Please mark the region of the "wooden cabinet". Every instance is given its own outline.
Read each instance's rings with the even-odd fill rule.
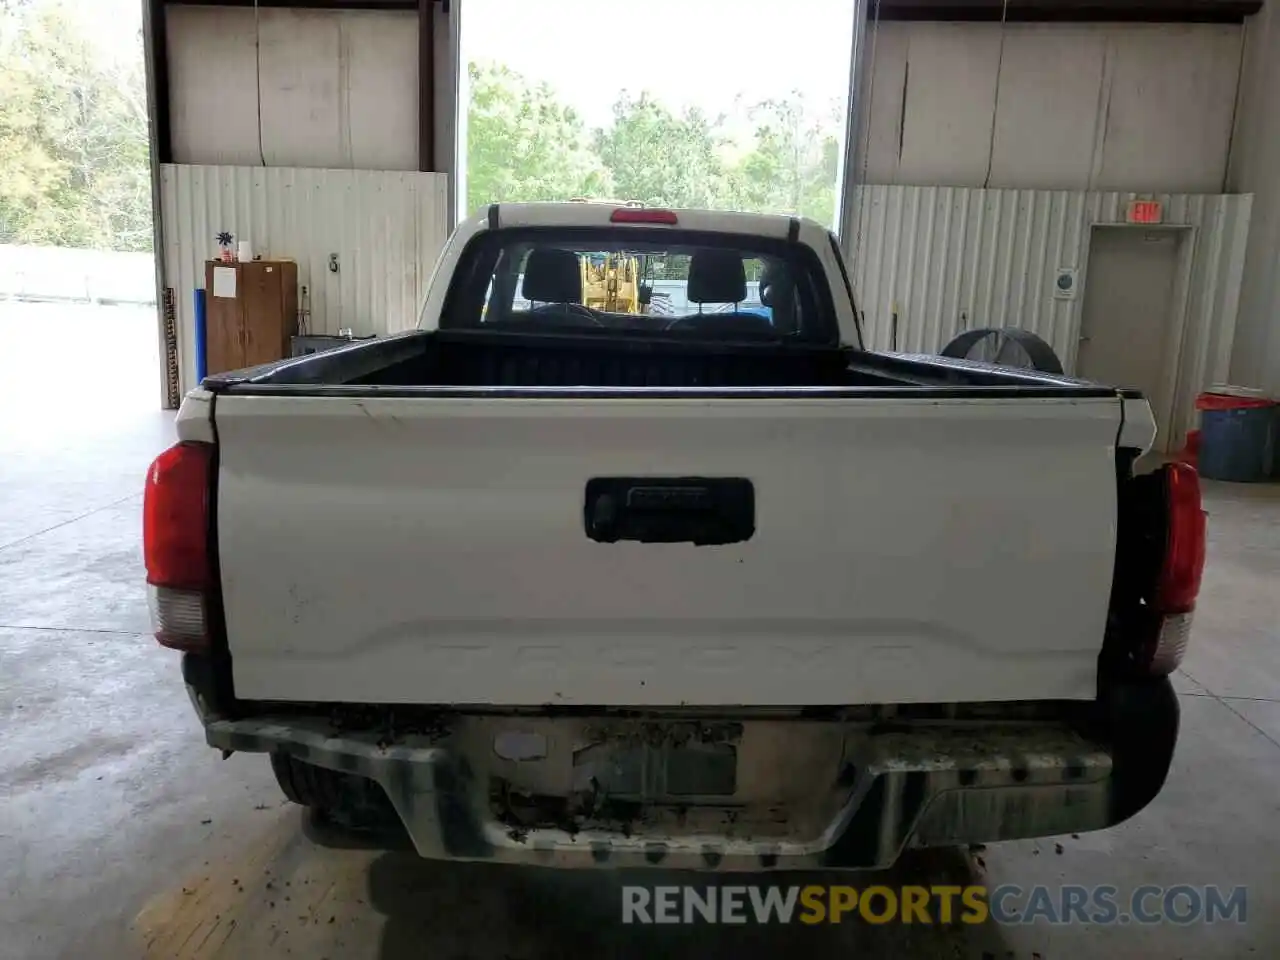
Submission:
[[[290,355],[290,341],[297,331],[297,264],[291,261],[259,260],[229,263],[209,260],[206,265],[206,372],[213,374],[280,360]]]

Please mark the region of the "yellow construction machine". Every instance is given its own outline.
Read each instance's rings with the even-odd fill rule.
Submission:
[[[584,307],[613,313],[642,314],[644,305],[641,298],[640,267],[638,258],[623,252],[582,253],[579,258],[581,271]],[[643,203],[636,201],[623,201],[595,198],[575,197],[569,202],[605,204],[616,207],[642,207]]]
[[[639,267],[638,259],[625,253],[614,252],[582,253],[579,258],[581,271],[584,305],[591,309],[614,313],[641,314]]]

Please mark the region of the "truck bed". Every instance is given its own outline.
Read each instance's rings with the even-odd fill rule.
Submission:
[[[1116,397],[1121,391],[1060,376],[923,355],[871,354],[846,347],[757,341],[719,342],[582,333],[569,335],[474,331],[426,331],[359,343],[328,352],[206,378],[204,386],[214,392],[253,393],[422,393],[417,388],[445,388],[453,395],[478,389],[489,395],[504,388],[638,388],[653,389],[760,388],[828,388],[870,396],[882,390],[897,395],[905,389],[941,397],[1023,396],[1028,397]]]

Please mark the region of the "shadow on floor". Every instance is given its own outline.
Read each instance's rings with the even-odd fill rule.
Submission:
[[[370,906],[384,916],[380,960],[404,960],[426,956],[502,958],[508,960],[574,957],[776,957],[801,949],[817,956],[882,957],[898,960],[1004,959],[1009,955],[995,925],[872,925],[850,917],[835,925],[807,926],[799,923],[759,925],[625,925],[621,922],[622,886],[691,885],[699,889],[737,885],[847,884],[862,888],[874,885],[963,885],[980,882],[964,850],[943,849],[908,853],[890,870],[859,874],[825,872],[760,875],[724,875],[671,871],[566,871],[472,863],[446,863],[423,860],[409,850],[386,851],[371,863],[368,877]]]

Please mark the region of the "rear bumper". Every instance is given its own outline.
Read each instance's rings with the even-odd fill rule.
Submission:
[[[811,868],[876,868],[891,865],[904,848],[998,841],[1106,828],[1136,813],[1158,793],[1167,772],[1177,731],[1177,702],[1167,680],[1123,688],[1108,701],[1108,715],[1129,724],[1125,739],[1102,746],[1062,726],[1046,724],[1006,725],[981,731],[958,726],[878,732],[866,725],[782,720],[746,720],[737,725],[737,778],[733,803],[719,804],[699,798],[664,819],[606,822],[548,814],[525,823],[503,815],[495,804],[493,783],[500,775],[566,784],[581,762],[565,744],[581,743],[600,733],[590,719],[548,719],[475,716],[458,719],[448,732],[403,734],[387,745],[377,733],[335,733],[325,719],[279,716],[229,721],[202,712],[208,744],[229,751],[288,753],[301,761],[380,783],[422,857],[562,867],[664,867],[727,871]],[[546,736],[546,755],[534,760],[502,761],[493,752],[495,734],[514,731]],[[756,804],[750,794],[760,787],[792,794]]]

